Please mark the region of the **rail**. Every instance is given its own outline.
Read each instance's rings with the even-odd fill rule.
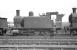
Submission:
[[[30,45],[34,44],[41,45],[77,45],[77,39],[0,39],[0,44],[5,44],[16,45],[14,44],[21,45],[19,44],[24,45]]]
[[[59,35],[61,36],[50,36],[52,37],[46,36],[0,36],[0,39],[77,39],[77,36],[63,36]]]
[[[77,48],[77,45],[0,45],[0,47],[37,47],[35,48],[40,47],[46,47],[59,48]]]

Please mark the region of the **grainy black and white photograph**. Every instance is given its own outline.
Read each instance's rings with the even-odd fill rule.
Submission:
[[[77,50],[77,0],[0,0],[0,50]]]

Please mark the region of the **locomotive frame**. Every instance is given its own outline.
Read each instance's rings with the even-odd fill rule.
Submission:
[[[28,36],[40,36],[38,35],[43,36],[53,36],[54,34],[54,29],[52,28],[13,28],[10,30],[19,30],[19,33],[13,33],[14,36],[18,35],[22,35],[25,36],[23,35]]]

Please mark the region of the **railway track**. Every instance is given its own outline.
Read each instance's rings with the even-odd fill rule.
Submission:
[[[65,36],[61,35],[59,36],[50,36],[52,37],[48,36],[0,36],[0,39],[77,39],[77,36],[69,36],[63,35]]]
[[[40,37],[39,39],[39,36],[34,36],[36,37],[31,36],[33,37],[19,36],[0,36],[0,49],[2,49],[6,50],[6,49],[10,50],[11,49],[16,50],[20,49],[19,50],[23,49],[21,50],[27,50],[25,49],[30,50],[34,49],[37,50],[51,50],[49,49],[54,50],[77,50],[77,38],[75,35],[74,37],[72,36],[73,37],[67,36],[60,36],[46,37]]]
[[[38,38],[40,37],[29,37],[19,36],[17,37],[13,36],[11,37],[1,37],[0,40],[0,44],[4,44],[15,45],[15,44],[20,45],[34,45],[32,44],[41,45],[77,45],[77,37],[72,37],[74,38],[70,37],[66,37],[65,35],[65,38],[63,37],[58,36],[60,37],[53,37],[51,38],[47,37],[49,38],[44,37],[46,38],[42,37]]]

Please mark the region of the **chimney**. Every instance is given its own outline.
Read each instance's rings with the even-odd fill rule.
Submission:
[[[31,10],[29,13],[29,16],[34,16],[34,14]]]
[[[16,16],[20,16],[20,10],[16,10]]]
[[[76,13],[76,10],[77,8],[72,8],[73,13]]]

